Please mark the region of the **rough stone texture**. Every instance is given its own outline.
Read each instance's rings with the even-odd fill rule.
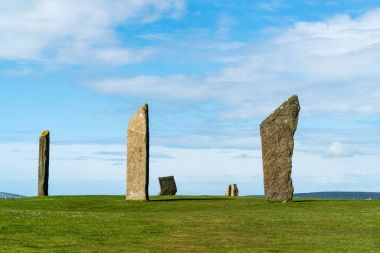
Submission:
[[[239,191],[237,185],[235,184],[232,184],[228,185],[228,186],[226,190],[225,195],[226,196],[237,196],[239,195]]]
[[[292,159],[294,144],[294,134],[297,128],[298,118],[300,107],[298,98],[295,94],[286,101],[261,123],[260,128],[262,147],[264,182],[265,199],[273,201],[287,201],[293,199],[293,188],[291,175],[292,169]]]
[[[149,180],[149,128],[148,105],[146,104],[140,108],[131,119],[128,126],[127,162],[127,189],[126,200],[149,200],[148,190]]]
[[[158,195],[175,195],[177,192],[176,184],[175,181],[174,176],[168,176],[166,177],[159,177],[160,191]]]
[[[48,191],[49,169],[49,156],[50,140],[50,136],[49,131],[43,131],[39,138],[39,157],[38,178],[38,196],[48,196]]]

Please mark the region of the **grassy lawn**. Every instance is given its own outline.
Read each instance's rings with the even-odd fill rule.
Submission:
[[[126,202],[123,196],[57,196],[51,197],[0,200],[0,252],[380,252],[380,201],[365,201],[300,199],[287,203],[270,203],[256,197],[203,197],[196,196],[154,197],[148,202]]]

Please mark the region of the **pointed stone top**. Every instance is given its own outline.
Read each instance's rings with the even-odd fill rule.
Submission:
[[[300,110],[300,106],[299,102],[298,97],[297,95],[293,95],[290,97],[284,102],[271,114],[260,124],[262,125],[268,123],[272,121],[276,118],[281,115],[288,115],[292,117],[293,118],[298,118],[298,114]]]
[[[146,103],[140,107],[139,108],[136,112],[134,116],[131,118],[136,117],[139,115],[140,115],[140,117],[143,115],[147,114],[148,110],[148,104]]]
[[[294,101],[298,101],[298,96],[295,94],[293,95],[286,100],[288,101],[292,101],[290,100]]]
[[[148,104],[146,103],[139,109],[142,110],[148,110]]]
[[[50,131],[46,130],[41,133],[41,137],[48,136],[49,134],[49,132]]]
[[[292,106],[293,105],[300,107],[299,106],[299,102],[298,97],[297,95],[293,95],[290,97],[279,106],[274,112],[274,113],[279,110],[288,105]]]

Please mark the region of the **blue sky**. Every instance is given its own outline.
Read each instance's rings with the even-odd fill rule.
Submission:
[[[298,94],[302,106],[296,138],[293,162],[293,179],[296,192],[335,190],[358,191],[380,191],[380,92],[380,1],[359,0],[339,1],[193,1],[177,0],[111,1],[5,0],[0,3],[0,123],[0,190],[34,196],[37,188],[38,135],[45,129],[51,130],[51,161],[50,194],[125,194],[125,168],[126,130],[129,118],[145,101],[150,105],[151,155],[150,194],[158,193],[158,176],[175,175],[180,194],[223,194],[227,183],[237,183],[243,195],[263,193],[262,168],[259,123],[291,94]]]

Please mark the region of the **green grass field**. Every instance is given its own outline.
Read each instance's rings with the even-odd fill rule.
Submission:
[[[319,200],[301,199],[286,203],[270,203],[256,197],[202,197],[196,196],[154,197],[148,202],[126,202],[123,196],[59,196],[51,197],[0,200],[0,252],[380,252],[380,201]]]

